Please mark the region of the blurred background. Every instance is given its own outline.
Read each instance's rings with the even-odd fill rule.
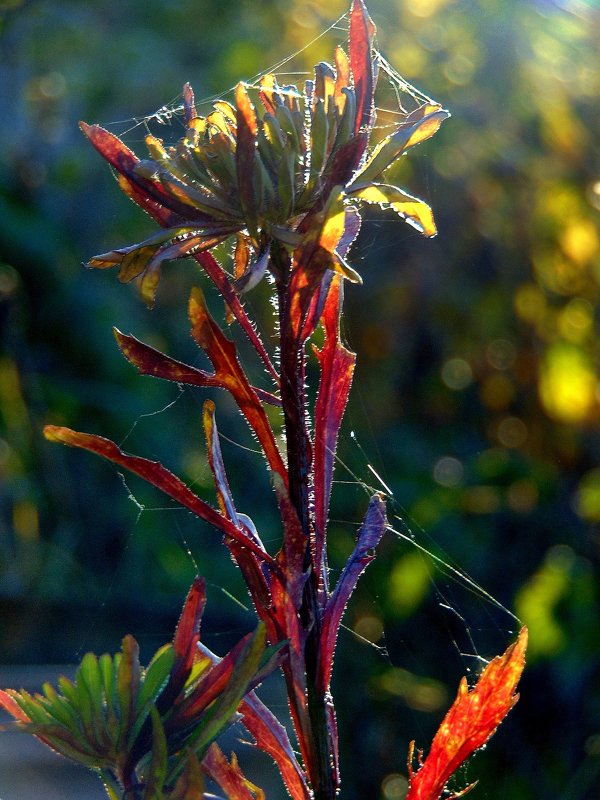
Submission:
[[[342,739],[343,797],[401,800],[406,788],[406,755],[411,738],[426,748],[464,673],[477,674],[482,660],[502,651],[520,626],[507,609],[529,626],[531,642],[521,701],[489,746],[464,769],[452,786],[456,791],[479,779],[473,797],[509,800],[592,800],[600,792],[600,384],[599,380],[600,196],[600,12],[594,0],[371,0],[368,7],[378,27],[377,45],[400,74],[453,112],[438,134],[399,163],[395,179],[433,206],[440,236],[428,242],[393,215],[369,208],[352,262],[364,277],[364,287],[348,286],[344,333],[360,364],[340,446],[331,528],[332,564],[341,568],[378,473],[393,495],[389,514],[399,536],[388,536],[347,612],[336,661],[334,684]],[[198,99],[220,94],[303,48],[347,11],[346,0],[93,0],[0,0],[0,676],[5,686],[44,680],[24,665],[75,664],[87,650],[115,652],[125,632],[134,633],[147,655],[170,638],[183,599],[197,568],[210,582],[204,639],[220,653],[254,624],[245,590],[216,536],[155,492],[97,458],[45,442],[40,429],[48,422],[108,436],[136,454],[160,460],[213,502],[200,419],[203,394],[138,376],[115,348],[112,325],[196,364],[199,356],[188,335],[185,307],[189,287],[202,279],[193,263],[167,266],[153,312],[110,272],[87,272],[79,265],[94,254],[141,240],[155,229],[143,213],[120,194],[108,168],[77,130],[78,119],[103,123],[142,156],[146,129],[169,140],[181,134],[181,115],[155,111],[178,107],[183,81],[192,81]],[[224,454],[239,509],[252,515],[265,541],[277,541],[275,509],[243,423],[224,395],[216,395]],[[0,737],[0,794],[4,800],[26,800],[34,796],[82,798],[71,774],[39,778],[30,761]],[[345,39],[346,19],[278,70],[281,82],[305,79],[280,73],[307,70]],[[270,316],[262,287],[247,298],[258,317]],[[391,109],[395,96],[389,90],[380,102]]]

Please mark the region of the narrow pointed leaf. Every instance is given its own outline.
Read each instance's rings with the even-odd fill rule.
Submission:
[[[143,478],[185,507],[202,519],[238,541],[262,559],[272,561],[271,557],[242,531],[238,529],[211,506],[200,499],[178,478],[158,462],[153,462],[143,458],[125,454],[111,441],[99,436],[77,432],[67,428],[58,426],[45,426],[44,433],[47,439],[94,452],[110,461],[126,468]]]
[[[122,641],[122,654],[117,673],[117,692],[120,714],[120,731],[119,742],[121,746],[134,743],[128,741],[135,716],[135,710],[141,679],[141,666],[139,660],[139,647],[135,639],[128,634]]]
[[[315,564],[319,578],[327,579],[326,556],[324,545],[338,436],[350,389],[356,360],[356,355],[343,346],[340,339],[340,319],[343,285],[341,279],[336,276],[332,282],[322,316],[325,333],[325,342],[321,351],[316,350],[321,372],[317,399],[315,404],[313,456],[316,543]]]
[[[237,179],[240,202],[249,231],[253,237],[257,237],[257,222],[255,198],[256,188],[253,183],[257,136],[258,129],[255,109],[251,102],[244,84],[239,83],[236,90],[236,114],[237,130],[236,161]]]
[[[181,660],[184,667],[188,672],[192,668],[196,654],[196,648],[199,637],[201,620],[206,602],[205,583],[204,578],[196,577],[187,595],[176,629],[173,641],[173,645],[177,658]]]
[[[356,545],[341,574],[327,605],[323,616],[321,638],[321,660],[317,682],[317,687],[325,693],[329,686],[336,640],[344,610],[361,574],[374,557],[374,552],[386,529],[386,521],[385,504],[381,495],[377,494],[371,498],[365,517],[357,535]]]
[[[216,485],[218,503],[222,514],[226,516],[239,528],[240,524],[227,478],[219,441],[215,417],[215,404],[210,400],[206,400],[203,407],[203,420],[206,438],[209,463]]]
[[[304,231],[303,241],[293,254],[293,268],[289,291],[290,300],[288,315],[291,334],[296,340],[304,329],[313,296],[327,270],[335,268],[335,251],[343,236],[345,224],[345,212],[341,187],[336,187],[331,192],[324,208],[320,211],[313,214],[310,220],[305,223],[308,227]]]
[[[356,114],[355,133],[369,127],[372,119],[374,91],[374,78],[371,52],[372,42],[376,29],[369,16],[363,0],[353,0],[350,17],[350,28],[349,41],[350,59],[356,96]]]
[[[189,82],[185,82],[183,89],[183,101],[185,116],[185,121],[186,125],[190,124],[191,120],[197,117],[197,113],[195,104],[194,93],[192,88]]]
[[[197,717],[199,718],[203,711],[221,695],[226,688],[236,667],[252,640],[254,633],[250,633],[244,637],[222,658],[202,676],[198,684],[192,690],[188,691],[186,697],[179,706],[176,716],[177,721],[184,720],[189,724]],[[252,688],[266,676],[258,668],[248,685]],[[280,644],[275,649],[269,648],[267,659],[265,667],[269,664],[269,655],[274,657],[284,644]]]
[[[312,796],[307,784],[305,774],[299,763],[291,744],[286,730],[274,715],[254,693],[250,693],[246,697],[240,707],[243,724],[255,739],[257,747],[271,756],[277,765],[284,784],[292,800],[309,800]]]
[[[171,670],[175,662],[175,651],[172,645],[165,645],[157,651],[145,671],[143,682],[140,688],[136,702],[135,713],[136,717],[143,715],[151,704],[154,704],[157,698],[168,681]]]
[[[167,742],[165,734],[158,711],[154,708],[151,708],[152,734],[152,754],[148,773],[145,777],[145,787],[143,796],[143,800],[164,800],[163,788],[167,773],[167,760],[168,756],[167,747]]]
[[[335,61],[336,69],[334,95],[336,108],[340,115],[343,113],[346,105],[346,95],[342,89],[350,86],[350,64],[348,56],[342,47],[338,46],[335,52]]]
[[[236,712],[239,705],[247,691],[250,683],[259,666],[265,647],[266,640],[264,626],[260,623],[247,643],[235,664],[230,678],[224,689],[194,729],[193,733],[186,739],[186,745],[194,748],[195,752],[202,756],[216,738],[229,724]]]
[[[525,664],[525,652],[527,644],[527,629],[523,627],[516,642],[507,649],[504,654],[493,659],[485,668],[474,687],[470,690],[465,677],[460,682],[457,698],[444,718],[434,738],[428,756],[415,773],[409,762],[409,788],[406,800],[437,800],[444,791],[447,781],[456,770],[471,754],[484,745],[493,734],[501,722],[518,700],[515,690]],[[412,760],[413,742],[410,755]]]
[[[132,151],[127,148],[120,139],[98,125],[91,125],[81,122],[79,127],[100,154],[131,184],[135,185],[140,191],[135,192],[135,199],[143,208],[151,213],[156,210],[156,203],[167,211],[173,212],[185,221],[210,222],[213,218],[201,212],[192,206],[181,202],[167,191],[158,181],[147,179],[136,173],[139,160]],[[146,197],[150,202],[146,204]]]
[[[30,722],[30,718],[28,716],[17,702],[10,692],[4,690],[0,690],[0,708],[2,708],[14,717],[18,721],[26,723]]]

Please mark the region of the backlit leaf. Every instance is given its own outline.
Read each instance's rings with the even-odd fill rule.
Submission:
[[[147,774],[145,776],[145,787],[143,796],[143,800],[164,800],[163,788],[167,773],[168,763],[167,741],[159,713],[153,707],[150,711],[152,726],[152,740],[151,759]]]
[[[191,294],[189,304],[189,315],[192,326],[192,337],[205,352],[215,368],[215,379],[232,394],[244,416],[259,440],[271,469],[282,477],[287,484],[287,473],[269,421],[256,393],[249,383],[246,375],[238,359],[235,344],[225,336],[209,313],[202,292],[196,287]]]
[[[312,796],[306,782],[306,778],[290,742],[287,732],[281,723],[254,693],[250,693],[244,700],[240,707],[243,724],[254,738],[258,747],[271,756],[277,765],[281,776],[292,800],[309,800]]]
[[[372,41],[376,31],[375,27],[369,16],[363,0],[353,0],[350,16],[350,27],[349,40],[350,60],[356,96],[356,111],[355,134],[370,125],[373,111],[374,83],[374,77],[371,53]]]
[[[247,691],[250,683],[259,666],[265,647],[266,642],[264,626],[260,623],[255,632],[251,634],[235,663],[230,677],[224,689],[218,696],[213,704],[201,718],[191,734],[186,740],[187,746],[192,746],[200,756],[204,754],[210,745],[222,731],[231,721],[236,712],[239,705]],[[177,776],[171,773],[171,779]]]
[[[350,198],[370,203],[378,204],[383,207],[389,206],[422,233],[429,237],[435,236],[437,232],[431,208],[424,202],[410,195],[397,187],[384,184],[369,184],[371,185],[356,188],[349,192]]]
[[[381,495],[377,494],[371,498],[365,517],[357,534],[355,549],[347,561],[324,611],[321,635],[321,660],[317,683],[319,688],[324,692],[328,690],[330,679],[336,640],[344,610],[361,574],[375,556],[375,550],[385,532],[387,524],[385,504]]]
[[[232,753],[231,762],[227,759],[217,744],[213,742],[203,760],[203,766],[212,780],[221,788],[228,800],[264,800],[264,793],[253,786],[243,774],[237,762],[236,755]]]
[[[338,434],[346,405],[353,375],[356,356],[341,344],[339,324],[342,302],[342,280],[336,276],[331,284],[323,312],[323,325],[325,332],[325,342],[321,351],[315,350],[320,364],[321,372],[314,417],[313,464],[315,503],[315,523],[316,535],[314,564],[320,578],[327,579],[326,565],[322,561],[326,557],[324,545]]]
[[[103,437],[77,432],[64,427],[54,426],[46,426],[44,432],[47,439],[88,450],[130,470],[161,490],[202,519],[241,543],[262,559],[271,560],[269,556],[251,539],[217,511],[199,498],[178,478],[159,463],[123,453],[114,443]]]
[[[206,438],[209,463],[216,485],[218,503],[222,513],[239,527],[240,523],[237,514],[226,474],[219,441],[215,418],[215,406],[212,401],[206,400],[203,407],[203,420]]]
[[[254,165],[258,127],[256,113],[243,83],[239,83],[236,89],[236,115],[237,129],[236,164],[239,199],[250,234],[256,238],[257,234],[256,189],[253,180],[255,174]]]
[[[401,124],[396,130],[377,145],[361,170],[356,174],[348,191],[352,192],[352,188],[368,184],[378,179],[382,172],[386,169],[409,148],[429,138],[435,134],[444,120],[451,115],[439,106],[426,106],[428,113],[423,117],[421,108],[407,117],[407,121]]]
[[[525,652],[527,644],[527,629],[523,627],[516,642],[509,647],[504,654],[493,659],[486,667],[473,688],[469,689],[466,678],[461,679],[457,696],[452,706],[444,718],[433,740],[428,756],[420,765],[414,773],[411,766],[414,741],[409,756],[409,788],[406,800],[438,800],[451,776],[468,757],[487,742],[518,699],[515,690],[525,664]]]

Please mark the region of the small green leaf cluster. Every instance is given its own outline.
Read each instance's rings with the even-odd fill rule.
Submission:
[[[34,735],[55,751],[98,772],[111,800],[126,797],[130,800],[189,800],[203,796],[204,776],[201,763],[214,741],[237,717],[237,709],[245,695],[265,673],[272,661],[273,647],[266,651],[264,627],[260,624],[255,632],[244,639],[222,660],[214,659],[196,647],[193,667],[186,668],[174,644],[166,644],[156,652],[145,669],[140,664],[138,642],[129,634],[123,639],[121,651],[112,656],[85,654],[73,681],[63,676],[58,679],[58,690],[48,683],[44,684],[41,695],[10,689],[1,693],[0,703],[16,717],[18,728]]]

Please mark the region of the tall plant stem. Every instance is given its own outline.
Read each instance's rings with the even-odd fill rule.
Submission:
[[[321,613],[319,605],[316,572],[312,563],[311,537],[315,534],[311,515],[312,499],[311,445],[309,436],[305,385],[306,369],[306,356],[304,342],[299,334],[294,335],[294,326],[290,318],[289,280],[291,267],[289,255],[279,250],[272,256],[278,272],[278,292],[280,325],[281,359],[280,369],[281,393],[286,439],[290,499],[296,511],[306,542],[304,569],[310,572],[305,586],[300,614],[302,625],[307,634],[304,652],[305,675],[308,695],[305,707],[300,709],[295,705],[296,715],[308,717],[308,725],[301,726],[310,730],[311,742],[304,742],[302,749],[315,800],[334,800],[337,793],[337,766],[335,762],[336,747],[327,708],[327,697],[316,689],[320,652]],[[285,680],[294,681],[291,673]],[[291,699],[293,686],[289,686]]]

